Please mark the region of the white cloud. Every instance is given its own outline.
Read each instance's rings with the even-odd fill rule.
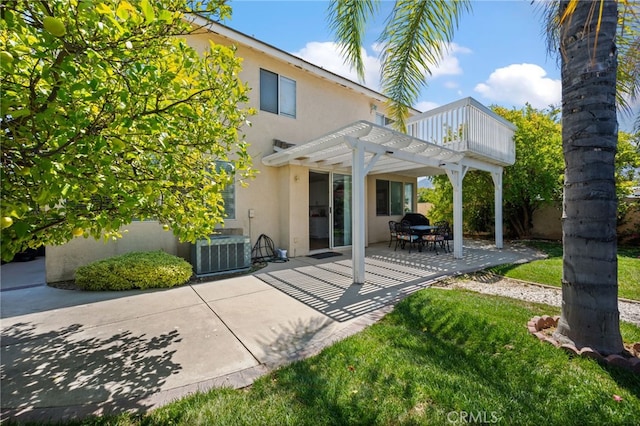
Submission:
[[[314,41],[308,43],[300,50],[292,54],[320,67],[354,81],[359,81],[355,70],[345,63],[341,54],[338,44],[331,42],[318,42]],[[470,53],[470,49],[451,42],[445,50],[445,56],[437,66],[431,67],[432,74],[429,80],[448,75],[459,75],[463,73],[459,60],[458,55]],[[370,46],[374,55],[369,54],[366,49],[362,48],[362,55],[365,67],[365,85],[380,92],[380,61],[378,55],[382,52],[383,46],[379,43],[375,43]]]
[[[331,42],[308,42],[302,49],[292,54],[320,67],[354,81],[359,81],[356,71],[346,64],[340,52],[339,46],[335,43]],[[362,54],[365,67],[365,80],[364,85],[376,91],[380,91],[380,63],[377,57],[369,55],[363,47]]]
[[[436,108],[441,105],[437,103],[429,101],[422,101],[417,103],[414,107],[416,109],[422,112],[423,112]]]
[[[442,76],[453,75],[459,75],[463,74],[463,71],[459,61],[458,56],[464,54],[468,54],[472,52],[470,49],[459,45],[455,43],[451,43],[444,49],[445,55],[436,66],[431,68],[432,74],[430,79],[434,79]]]
[[[496,69],[485,82],[475,86],[474,90],[490,100],[495,102],[510,103],[516,106],[523,106],[527,102],[535,108],[543,109],[551,105],[559,105],[561,101],[561,81],[548,78],[545,70],[538,65],[525,63],[521,64],[513,64],[506,67]]]

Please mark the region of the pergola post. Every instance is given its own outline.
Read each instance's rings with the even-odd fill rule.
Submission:
[[[353,234],[352,247],[353,284],[364,284],[365,280],[365,194],[365,178],[366,174],[365,165],[365,150],[361,143],[357,143],[357,139],[349,138],[352,149],[352,182],[353,186],[352,203],[353,212],[352,219]]]
[[[454,258],[459,259],[463,259],[463,228],[462,224],[463,218],[463,206],[462,183],[465,175],[468,169],[466,166],[461,166],[460,170],[447,170],[447,175],[453,187],[453,222],[454,244]]]
[[[502,171],[502,167],[499,172],[490,172],[494,183],[495,225],[495,244],[497,248],[502,249],[503,247],[503,210],[502,212],[503,204]]]

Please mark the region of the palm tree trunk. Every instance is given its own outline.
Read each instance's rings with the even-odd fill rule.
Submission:
[[[578,348],[589,347],[603,354],[621,353],[624,349],[619,326],[617,266],[616,217],[617,202],[615,193],[614,160],[617,144],[616,89],[617,61],[615,39],[617,20],[617,2],[607,1],[578,1],[575,11],[562,25],[561,43],[562,65],[562,131],[565,171],[563,214],[563,255],[562,314],[554,337],[561,341],[575,344]],[[562,0],[560,7],[561,17],[569,2]],[[598,19],[601,27],[597,31]]]

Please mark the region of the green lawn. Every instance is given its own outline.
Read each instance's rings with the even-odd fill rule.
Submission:
[[[573,357],[531,336],[526,329],[526,322],[535,315],[558,314],[557,308],[464,291],[431,288],[414,294],[397,305],[393,312],[358,334],[327,348],[318,355],[282,368],[258,380],[249,388],[241,390],[216,390],[193,395],[141,416],[127,415],[86,420],[83,424],[152,425],[432,425],[463,424],[462,418],[475,419],[475,423],[513,425],[636,425],[640,416],[640,376],[584,358]],[[625,341],[640,341],[640,328],[623,322],[622,330]]]
[[[524,264],[512,265],[506,265],[490,268],[491,272],[511,278],[554,286],[561,287],[562,269],[562,247],[560,243],[530,241],[528,244],[544,252],[549,256],[547,259],[539,260]],[[618,248],[618,273],[619,297],[636,300],[640,300],[640,248]]]

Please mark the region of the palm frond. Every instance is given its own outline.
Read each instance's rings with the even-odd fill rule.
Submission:
[[[618,60],[616,100],[619,112],[630,116],[634,113],[632,107],[640,98],[640,2],[636,0],[620,0],[618,31],[616,42]],[[542,11],[542,21],[547,42],[547,48],[549,55],[560,61],[560,29],[562,20],[571,19],[572,5],[575,6],[575,0],[569,1],[564,13],[560,14],[560,2],[555,0],[537,2],[536,4]],[[640,123],[640,114],[636,119],[636,123]],[[594,6],[598,4],[594,2]]]
[[[433,0],[398,0],[381,36],[380,41],[384,47],[382,55],[382,90],[391,99],[390,116],[395,122],[394,127],[405,132],[408,107],[415,102],[422,87],[426,86],[426,79],[444,56],[463,12],[471,8],[470,2],[466,0],[455,1]]]
[[[340,47],[341,53],[345,58],[345,62],[355,68],[359,79],[363,82],[365,73],[363,59],[361,55],[364,38],[366,21],[377,11],[379,4],[379,0],[331,0],[328,9],[328,16],[329,26],[334,35],[336,41]]]
[[[633,113],[632,105],[640,99],[640,2],[628,0],[623,2],[621,8],[616,41],[618,52],[617,87],[617,102],[619,110],[630,117]],[[640,115],[636,118],[636,122],[640,122]]]
[[[547,52],[548,56],[556,59],[557,65],[560,65],[560,57],[559,53],[560,45],[560,30],[559,7],[559,1],[541,1],[535,3],[537,9],[541,16],[542,30],[541,32],[546,41]]]

